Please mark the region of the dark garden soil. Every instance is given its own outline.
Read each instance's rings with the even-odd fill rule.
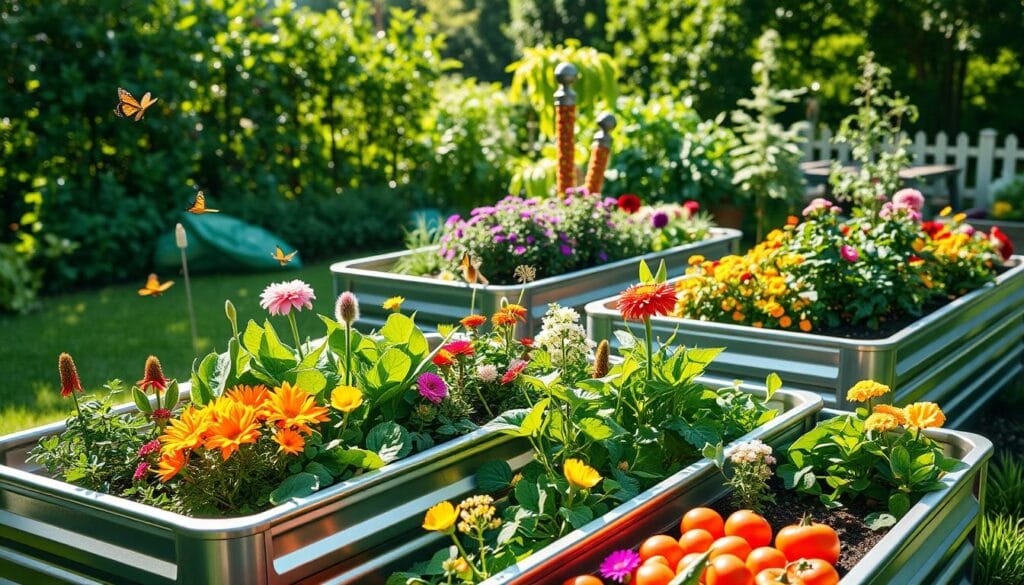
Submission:
[[[772,526],[773,535],[788,525],[798,523],[804,515],[809,514],[814,521],[831,526],[838,534],[841,544],[841,555],[835,567],[841,576],[845,576],[887,533],[888,529],[874,531],[866,526],[863,519],[869,514],[876,511],[868,506],[861,500],[851,503],[846,507],[828,511],[815,499],[793,490],[786,489],[777,478],[771,485],[776,499],[775,504],[769,505],[761,513]],[[711,506],[717,510],[725,517],[738,509],[729,501],[719,501]]]
[[[1024,454],[1024,422],[1020,414],[1022,404],[1012,404],[1002,400],[995,400],[984,408],[965,425],[964,430],[980,434],[992,440],[997,451],[1003,451],[1015,454]]]

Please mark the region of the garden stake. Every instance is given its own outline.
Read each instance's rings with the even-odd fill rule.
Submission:
[[[577,68],[570,63],[560,63],[555,70],[555,79],[560,85],[559,89],[554,93],[558,164],[557,179],[557,196],[564,196],[566,190],[575,186],[574,136],[576,113],[576,94],[570,86],[577,80],[578,74]]]
[[[611,132],[617,125],[617,119],[610,113],[604,113],[598,118],[597,122],[599,129],[594,137],[585,183],[587,192],[592,194],[601,192],[606,168],[608,163],[612,141]]]
[[[196,324],[188,270],[186,254],[187,242],[187,238],[185,230],[181,223],[177,223],[175,230],[175,236],[176,244],[180,251],[186,290],[187,306],[190,322],[192,346],[194,351],[194,355],[199,355],[199,351]]]

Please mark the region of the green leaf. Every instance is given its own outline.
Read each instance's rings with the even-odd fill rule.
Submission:
[[[503,460],[498,461],[485,461],[476,472],[476,477],[477,489],[486,493],[495,493],[510,487],[514,474],[509,464]]]
[[[776,372],[772,372],[766,377],[767,399],[771,399],[775,392],[780,389],[782,385],[782,381]]]
[[[291,373],[294,378],[294,384],[307,392],[315,395],[324,390],[327,384],[327,379],[321,372],[315,369],[302,369]]]
[[[722,438],[717,428],[713,423],[704,421],[693,424],[689,423],[680,417],[673,417],[670,421],[664,424],[665,428],[675,431],[685,441],[693,446],[698,450],[702,450],[706,444],[710,444],[714,445],[722,442]]]
[[[320,489],[328,486],[334,483],[334,477],[331,471],[326,466],[319,462],[313,461],[306,465],[304,471],[312,474],[316,476],[318,480]]]
[[[686,351],[685,355],[688,360],[704,365],[710,364],[725,348],[691,348]]]
[[[336,449],[329,451],[337,462],[341,464],[354,466],[366,470],[371,470],[378,469],[385,466],[386,462],[375,452],[368,450],[356,448],[351,448],[347,449]]]
[[[263,329],[263,337],[259,346],[259,355],[261,359],[270,358],[294,362],[295,358],[293,352],[282,343],[268,319],[264,324]]]
[[[663,283],[667,281],[667,273],[666,264],[663,258],[659,264],[659,268],[654,278],[657,283]]]
[[[317,476],[311,473],[302,472],[297,474],[290,476],[283,481],[279,487],[270,494],[270,502],[275,505],[279,505],[293,498],[307,497],[318,490],[320,486],[319,481]]]
[[[897,518],[901,518],[909,511],[911,504],[909,497],[905,493],[899,492],[895,492],[889,498],[888,503],[889,513]]]
[[[380,335],[393,344],[408,344],[416,327],[412,319],[407,316],[400,313],[391,313],[384,324],[379,331]]]
[[[163,397],[163,405],[169,410],[173,410],[179,401],[180,389],[177,380],[172,380],[170,384],[169,384]]]
[[[151,414],[153,409],[148,398],[144,392],[137,387],[132,387],[132,398],[137,408],[142,412],[147,414]]]
[[[912,471],[911,466],[911,458],[907,449],[901,445],[898,445],[891,450],[890,460],[893,471],[896,474],[905,477],[909,477]]]
[[[263,335],[263,330],[251,319],[247,324],[246,328],[242,336],[242,344],[251,354],[258,355],[262,341]]]
[[[701,577],[708,563],[710,555],[710,551],[703,554],[675,576],[669,583],[669,585],[698,585]]]
[[[600,441],[610,438],[616,434],[614,429],[599,418],[593,417],[584,417],[577,423],[580,430],[593,440]]]
[[[703,456],[712,460],[719,469],[723,469],[725,464],[724,449],[722,442],[719,442],[715,444],[708,443],[703,447],[702,452]]]
[[[652,283],[654,279],[650,269],[645,260],[641,260],[639,266],[639,279],[641,283],[646,284]]]
[[[544,398],[536,403],[523,420],[522,424],[519,429],[520,436],[532,436],[539,430],[542,424],[544,413],[550,401],[550,398]]]
[[[367,434],[365,442],[367,449],[378,454],[381,460],[387,463],[404,457],[412,451],[412,442],[408,432],[404,427],[392,421],[385,421],[373,427]]]
[[[535,481],[530,481],[524,479],[517,484],[514,490],[515,498],[516,503],[525,509],[538,514],[543,514],[547,498],[547,493],[539,487]]]
[[[865,525],[872,530],[879,530],[893,526],[897,523],[897,518],[890,514],[886,513],[874,512],[865,517]]]
[[[587,505],[579,505],[572,508],[560,507],[559,514],[563,516],[570,524],[575,529],[579,529],[594,519],[593,511]]]

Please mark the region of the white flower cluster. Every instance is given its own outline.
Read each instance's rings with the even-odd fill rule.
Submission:
[[[592,340],[587,339],[586,332],[583,326],[579,324],[580,316],[573,308],[564,308],[554,302],[549,307],[543,319],[541,330],[534,339],[535,344],[549,354],[553,365],[557,367],[562,367],[569,363],[585,361],[592,355],[595,344]]]
[[[478,366],[476,372],[477,377],[482,381],[486,383],[492,382],[498,378],[498,371],[496,366],[492,364],[483,364]]]
[[[761,462],[768,465],[773,465],[776,461],[773,455],[772,447],[759,440],[754,440],[749,442],[739,444],[729,449],[726,455],[733,464],[752,464]]]

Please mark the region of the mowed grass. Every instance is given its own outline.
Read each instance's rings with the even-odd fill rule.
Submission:
[[[60,397],[57,356],[66,351],[74,357],[84,386],[88,392],[102,391],[104,382],[117,378],[130,383],[142,378],[145,359],[152,354],[160,357],[166,376],[188,381],[194,357],[186,305],[186,292],[182,276],[166,276],[175,280],[175,285],[159,298],[140,297],[136,292],[144,283],[144,275],[137,282],[43,298],[41,309],[25,316],[0,316],[0,435],[65,418],[73,404]],[[333,314],[333,287],[328,262],[324,261],[300,269],[251,274],[203,275],[192,278],[200,354],[224,350],[231,331],[224,312],[225,299],[233,300],[241,329],[250,318],[261,322],[269,316],[259,305],[259,295],[268,283],[299,278],[312,286],[316,292],[313,311],[300,312],[298,321],[301,336],[320,336],[324,328],[315,313]],[[292,337],[285,317],[272,317],[271,321],[285,342],[290,344]]]

